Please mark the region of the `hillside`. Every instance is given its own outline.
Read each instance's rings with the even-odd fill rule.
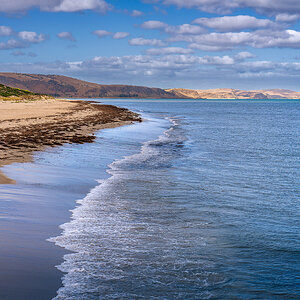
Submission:
[[[195,99],[300,99],[300,92],[291,91],[282,89],[260,90],[247,91],[232,89],[217,89],[201,90],[179,89],[169,89],[165,91],[167,91],[175,94],[179,97],[185,97]]]
[[[81,98],[117,98],[122,97],[127,98],[178,98],[178,95],[172,92],[168,92],[162,89],[138,86],[120,85],[103,85],[84,81],[69,77],[57,75],[22,74],[20,73],[0,73],[0,83],[22,89],[30,90],[35,93],[50,95],[56,97]],[[187,98],[184,96],[179,96],[182,98]]]
[[[41,95],[36,93],[31,92],[27,90],[23,90],[18,88],[14,88],[1,84],[0,85],[0,100],[23,99],[40,99],[46,97],[45,95]]]

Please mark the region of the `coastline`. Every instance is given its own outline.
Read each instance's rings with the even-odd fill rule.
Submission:
[[[0,101],[0,109],[1,113],[0,118],[0,168],[6,165],[17,162],[31,162],[33,151],[41,151],[48,147],[60,146],[67,143],[73,143],[80,144],[93,142],[95,138],[93,134],[95,131],[106,128],[111,128],[129,124],[136,121],[140,122],[141,118],[136,114],[126,109],[110,105],[95,104],[91,101],[55,99],[45,99],[47,100],[27,101],[23,102],[9,101]],[[0,184],[13,184],[15,181],[7,177],[0,170]]]
[[[71,210],[75,208],[77,199],[82,199],[94,187],[96,179],[106,175],[106,162],[102,165],[104,153],[114,153],[114,149],[102,150],[106,143],[99,138],[105,132],[127,130],[125,125],[135,122],[134,126],[140,126],[137,121],[141,120],[138,115],[128,110],[114,106],[98,104],[89,101],[57,100],[46,101],[14,103],[10,102],[1,103],[1,114],[0,131],[8,137],[4,138],[1,133],[0,156],[0,163],[6,176],[3,180],[9,177],[14,179],[18,184],[0,184],[0,241],[1,252],[0,261],[1,268],[0,275],[0,299],[53,299],[62,284],[61,280],[63,273],[55,267],[62,263],[63,257],[68,251],[46,240],[50,237],[60,235],[61,231],[60,225],[69,221],[71,216]],[[102,129],[118,127],[98,132],[97,129]],[[56,146],[61,141],[62,147],[50,148]],[[6,155],[5,165],[2,157]],[[6,145],[7,153],[3,149]]]

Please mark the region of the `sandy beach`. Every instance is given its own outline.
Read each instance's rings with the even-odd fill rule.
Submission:
[[[16,162],[29,162],[32,158],[32,152],[42,150],[46,147],[53,147],[61,145],[65,143],[78,143],[93,142],[94,139],[93,132],[100,129],[124,125],[132,122],[141,120],[138,115],[128,110],[114,106],[96,104],[88,101],[48,99],[44,100],[22,102],[18,101],[0,101],[0,167]],[[0,184],[11,184],[15,181],[10,179],[0,172]]]

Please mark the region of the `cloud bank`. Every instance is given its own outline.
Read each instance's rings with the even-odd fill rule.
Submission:
[[[291,15],[295,16],[300,14],[300,2],[296,0],[284,0],[286,1],[278,0],[183,0],[147,0],[148,3],[152,3],[154,4],[161,3],[165,5],[174,5],[180,8],[188,8],[190,9],[195,8],[206,12],[223,14],[227,14],[232,12],[237,9],[242,8],[251,8],[255,10],[260,13],[263,13],[269,15],[276,15],[285,14],[286,16]]]
[[[76,12],[86,10],[92,10],[103,13],[107,12],[111,7],[106,1],[102,0],[16,0],[10,1],[4,0],[0,0],[0,11],[8,13],[17,13],[24,12],[30,9],[34,8],[38,8],[42,11],[57,12]]]

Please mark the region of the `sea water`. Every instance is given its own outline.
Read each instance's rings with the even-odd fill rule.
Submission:
[[[70,221],[62,225],[62,234],[49,240],[57,245],[71,251],[57,268],[63,272],[62,287],[58,290],[56,299],[290,299],[300,299],[300,101],[210,101],[168,100],[100,100],[106,103],[125,107],[140,113],[144,119],[144,123],[99,131],[90,152],[81,153],[80,162],[85,161],[98,183],[86,196],[78,200]]]

